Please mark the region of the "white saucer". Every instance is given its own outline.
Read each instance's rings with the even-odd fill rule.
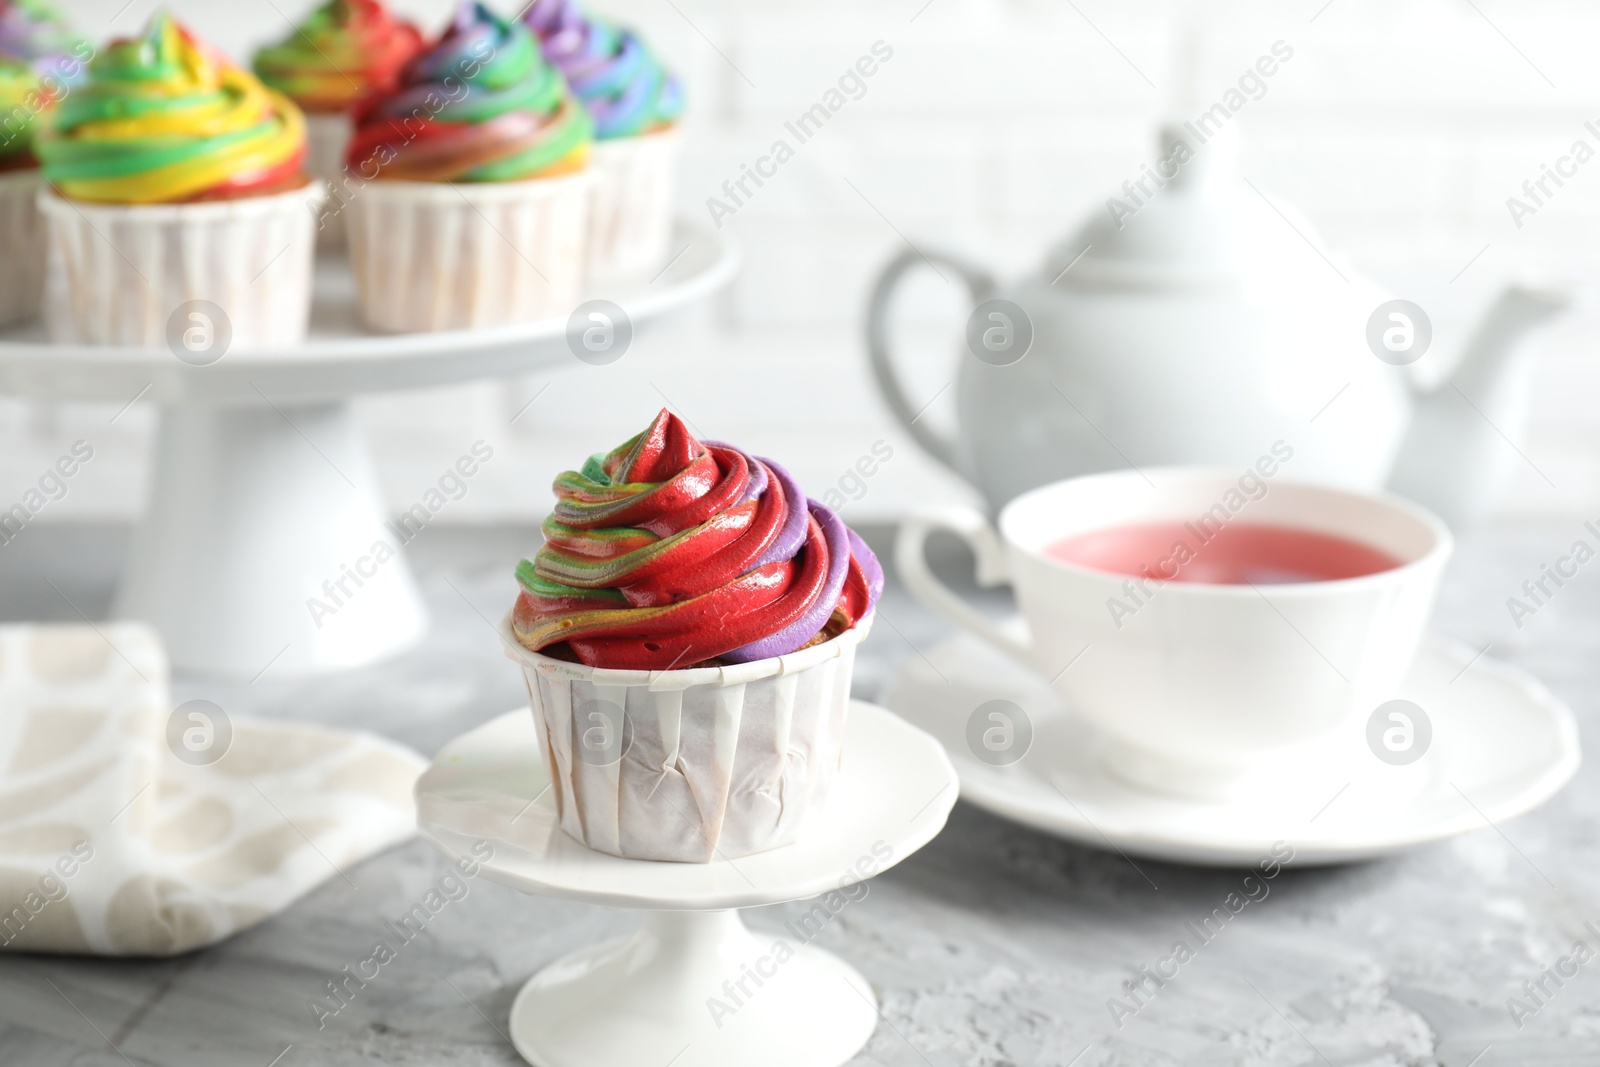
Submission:
[[[1571,712],[1541,684],[1519,670],[1442,641],[1427,642],[1397,696],[1417,703],[1431,720],[1432,741],[1422,758],[1404,767],[1384,763],[1367,748],[1365,720],[1331,739],[1284,757],[1274,784],[1254,793],[1215,802],[1168,796],[1131,784],[1107,768],[1105,738],[1068,710],[1046,682],[971,636],[960,636],[907,663],[889,686],[887,706],[944,742],[960,777],[962,796],[973,804],[1046,833],[1100,848],[1172,861],[1216,865],[1253,864],[1279,840],[1293,845],[1295,864],[1327,864],[1361,859],[1487,827],[1536,808],[1570,780],[1581,761],[1576,725]],[[967,741],[969,720],[979,705],[999,698],[1021,707],[1033,725],[1033,742],[1020,761],[998,767],[975,757]]]
[[[879,707],[854,701],[847,721],[845,754],[821,820],[797,844],[750,856],[704,864],[627,860],[590,850],[562,832],[528,708],[502,716],[447,744],[416,785],[420,834],[453,859],[476,859],[483,876],[527,893],[645,910],[643,927],[631,937],[585,948],[547,965],[524,986],[511,1007],[509,1034],[520,1055],[538,1067],[630,1067],[671,1062],[678,1067],[840,1067],[869,1040],[878,1019],[877,1001],[868,982],[848,964],[810,944],[811,938],[865,892],[859,883],[895,865],[931,840],[943,826],[959,792],[956,774],[938,741]],[[814,897],[823,899],[776,934],[747,931],[733,909]]]

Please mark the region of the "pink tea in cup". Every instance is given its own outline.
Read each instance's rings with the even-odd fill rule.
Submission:
[[[1202,522],[1157,522],[1122,525],[1074,535],[1049,544],[1043,551],[1052,559],[1095,570],[1176,582],[1225,585],[1305,583],[1362,577],[1400,567],[1403,561],[1363,542],[1315,530],[1267,523],[1210,523]]]

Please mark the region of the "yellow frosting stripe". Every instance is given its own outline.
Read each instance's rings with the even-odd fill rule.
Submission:
[[[135,203],[160,203],[187,199],[242,172],[277,168],[294,156],[304,137],[304,121],[297,109],[293,114],[294,134],[264,132],[222,158],[209,159],[199,163],[181,162],[154,169],[129,178],[95,179],[61,183],[58,187],[67,196],[85,201]]]
[[[162,12],[140,38],[112,43],[91,65],[89,84],[64,100],[51,130],[39,138],[38,151],[46,180],[68,197],[88,201],[138,204],[188,200],[225,186],[227,195],[249,193],[253,187],[275,188],[294,176],[305,147],[305,121],[300,111],[285,95],[264,86],[254,75],[215,56]]]
[[[193,106],[181,108],[175,107],[133,118],[111,119],[84,123],[77,128],[75,135],[85,139],[104,140],[131,140],[163,133],[173,133],[194,136],[209,136],[239,129],[244,123],[261,121],[267,104],[264,95],[253,94],[247,97],[198,101]]]

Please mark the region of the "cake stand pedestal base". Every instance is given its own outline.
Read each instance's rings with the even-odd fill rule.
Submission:
[[[938,741],[878,707],[853,701],[846,721],[844,753],[826,805],[801,841],[770,851],[702,864],[630,860],[591,850],[564,832],[530,712],[525,708],[500,717],[446,744],[416,784],[419,832],[463,870],[527,893],[644,912],[642,926],[633,936],[580,949],[546,966],[521,988],[511,1007],[509,1035],[519,1055],[537,1067],[838,1067],[866,1045],[880,1015],[867,981],[852,967],[808,943],[846,908],[868,907],[866,882],[922,848],[942,828],[959,792],[954,770]],[[735,909],[821,897],[776,934],[747,931]]]
[[[836,1067],[847,1062],[870,1038],[877,1020],[877,1002],[866,980],[842,960],[805,944],[790,931],[768,937],[747,931],[734,909],[700,912],[645,912],[642,927],[634,936],[585,948],[545,968],[523,987],[510,1012],[510,1036],[520,1055],[539,1067],[631,1067],[671,1059],[675,1067]]]
[[[277,406],[264,400],[256,406],[164,406],[161,410],[150,492],[114,609],[114,617],[147,620],[159,628],[174,668],[185,673],[253,678],[270,666],[275,674],[307,674],[368,663],[399,651],[423,636],[426,613],[397,537],[384,527],[372,466],[347,401]]]

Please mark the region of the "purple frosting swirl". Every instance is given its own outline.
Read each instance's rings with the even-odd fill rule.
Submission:
[[[721,658],[734,663],[747,662],[794,652],[809,642],[825,625],[843,589],[851,556],[852,543],[846,526],[833,511],[814,501],[807,500],[809,513],[816,519],[822,530],[829,554],[829,566],[822,593],[807,611],[787,626],[767,637],[724,654]]]
[[[600,140],[644,134],[676,122],[683,112],[684,98],[680,81],[667,72],[635,33],[583,13],[575,0],[536,0],[523,19],[543,43],[544,57],[561,71],[594,120],[596,136]]]
[[[40,76],[51,75],[69,84],[86,77],[88,63],[95,51],[72,30],[66,20],[44,0],[0,0],[0,56],[29,64]]]

